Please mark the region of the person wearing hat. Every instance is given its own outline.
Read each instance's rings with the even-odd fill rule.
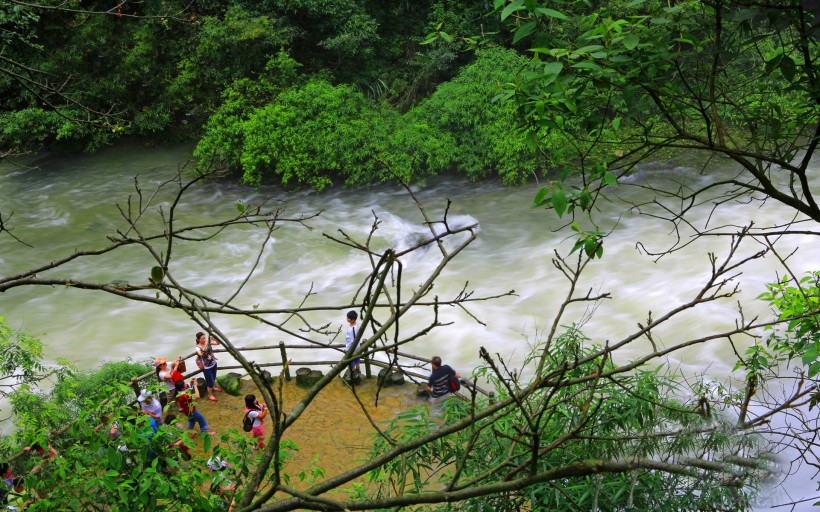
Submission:
[[[169,368],[166,358],[155,358],[154,363],[156,375],[159,382],[164,383],[168,390],[167,389],[168,402],[172,402],[175,398],[177,392],[175,384],[174,374],[180,374],[177,370],[178,365],[181,360],[181,355],[177,360],[173,361]]]
[[[216,474],[212,481],[210,488],[211,492],[222,497],[224,501],[224,506],[229,510],[233,509],[234,504],[229,494],[235,490],[235,484],[230,481],[227,472],[228,466],[227,462],[223,460],[218,456],[213,456],[207,460],[207,467]]]
[[[143,412],[155,420],[158,426],[162,424],[162,407],[160,402],[153,396],[151,390],[142,390],[137,399]]]

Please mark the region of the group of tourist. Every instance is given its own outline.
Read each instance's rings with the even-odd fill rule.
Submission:
[[[196,378],[186,382],[184,375],[186,370],[183,358],[179,357],[170,362],[165,358],[159,357],[154,360],[154,364],[157,380],[166,387],[167,401],[165,417],[162,404],[150,389],[142,390],[137,399],[142,412],[147,418],[145,437],[151,440],[162,424],[173,425],[183,428],[173,409],[187,417],[187,428],[190,437],[195,437],[194,426],[198,425],[200,435],[213,435],[204,416],[197,410],[195,399],[200,398],[200,390]],[[216,383],[217,363],[212,346],[221,344],[217,339],[199,331],[196,335],[196,363],[203,373],[208,400],[216,402],[217,398],[214,393],[223,391]],[[0,485],[0,504],[10,510],[22,509],[30,503],[24,493],[24,477],[15,477],[9,464],[0,462],[0,475],[5,485]],[[447,365],[443,365],[439,356],[431,359],[432,371],[428,381],[428,390],[432,401],[447,396],[459,389],[459,374]],[[265,404],[260,404],[253,393],[245,396],[245,429],[252,433],[255,448],[264,450],[264,420],[268,412]],[[349,311],[346,316],[347,322],[345,341],[346,354],[350,355],[356,350],[359,333],[358,314],[354,311]],[[97,430],[106,427],[108,439],[115,440],[122,436],[119,423],[106,416],[100,416],[101,423]],[[25,448],[25,453],[33,450],[40,454],[44,462],[32,468],[31,474],[37,473],[48,460],[55,457],[58,453],[48,444],[48,452],[37,445]],[[232,484],[221,474],[211,490],[220,494],[233,489]],[[218,458],[208,460],[208,467],[219,474],[228,466]],[[350,363],[350,379],[358,379],[360,375],[360,357]],[[190,459],[189,448],[179,439],[173,443]],[[121,443],[118,448],[123,452],[129,449]]]
[[[186,384],[184,374],[185,368],[181,355],[170,364],[166,358],[156,358],[154,363],[157,379],[167,387],[168,403],[176,402],[178,411],[187,417],[187,428],[191,431],[198,424],[200,434],[215,434],[209,430],[207,421],[194,404],[195,398],[200,398],[200,390],[195,378]],[[196,364],[202,370],[207,391],[207,399],[215,402],[219,400],[213,393],[224,391],[216,384],[217,360],[212,347],[220,344],[217,338],[198,331],[195,338],[196,348]],[[264,419],[268,411],[264,404],[260,405],[255,396],[250,394],[245,397],[245,413],[252,423],[251,431],[257,448],[264,448]],[[150,390],[144,390],[137,399],[143,412],[149,417],[149,422],[154,422],[158,425],[163,423],[163,407]]]
[[[14,476],[11,464],[4,462],[0,464],[0,477],[3,481],[0,485],[0,506],[3,510],[14,511],[22,510],[30,505],[34,500],[39,498],[38,494],[32,490],[26,487],[24,476]],[[48,443],[45,449],[39,443],[35,443],[22,449],[23,453],[33,453],[40,457],[41,461],[29,471],[28,475],[35,475],[41,471],[46,463],[60,454]]]
[[[154,360],[154,364],[157,380],[165,385],[167,389],[166,393],[169,405],[176,402],[178,411],[186,416],[188,430],[193,429],[196,423],[199,427],[200,433],[215,434],[209,430],[206,418],[199,412],[194,404],[195,398],[200,398],[199,387],[194,378],[187,384],[183,374],[185,370],[182,356],[180,356],[170,364],[166,358],[159,357]],[[222,392],[221,388],[216,385],[217,362],[213,350],[213,345],[219,345],[218,340],[212,336],[208,338],[203,332],[198,332],[195,337],[197,366],[201,368],[206,381],[207,395],[208,400],[218,401],[213,392]],[[163,423],[163,409],[161,404],[150,390],[144,390],[137,399],[143,412],[150,418],[148,422],[156,422],[158,426]]]

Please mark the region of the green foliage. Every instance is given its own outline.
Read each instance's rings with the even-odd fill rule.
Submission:
[[[285,184],[292,182],[307,185],[319,190],[332,183],[333,173],[345,172],[349,181],[373,176],[376,166],[373,142],[384,136],[384,124],[379,122],[379,114],[360,92],[349,86],[334,86],[323,80],[313,80],[301,87],[290,89],[279,95],[274,103],[254,111],[243,125],[244,144],[240,158],[244,182],[258,185],[268,170]]]
[[[461,172],[474,179],[485,177],[491,172],[496,172],[503,182],[509,184],[520,183],[528,176],[546,168],[549,161],[526,144],[524,135],[517,127],[517,116],[515,106],[509,103],[492,102],[500,90],[501,84],[515,80],[515,74],[527,66],[527,61],[512,51],[499,48],[489,48],[476,52],[476,61],[465,66],[455,78],[439,86],[431,97],[406,114],[411,122],[428,126],[441,133],[449,135],[453,141],[453,166]]]
[[[734,434],[719,412],[704,409],[688,396],[705,397],[718,402],[726,398],[726,389],[699,381],[690,389],[661,367],[647,369],[639,367],[632,373],[591,382],[584,378],[613,369],[612,361],[593,356],[600,347],[592,346],[579,330],[571,326],[550,346],[535,346],[529,363],[535,365],[543,354],[546,374],[534,374],[529,381],[502,382],[488,367],[478,371],[479,377],[487,377],[495,384],[496,400],[504,401],[512,391],[530,390],[495,415],[475,421],[469,428],[431,442],[370,472],[372,498],[386,497],[396,492],[419,493],[431,488],[491,485],[525,473],[531,476],[558,469],[604,461],[640,458],[674,462],[698,453],[702,459],[717,459],[728,453],[754,453],[756,440],[752,437]],[[693,469],[688,473],[638,469],[626,472],[562,478],[546,483],[535,483],[519,490],[468,499],[453,506],[453,510],[495,511],[540,510],[663,510],[748,509],[756,489],[753,478],[745,487],[731,490],[720,483],[721,477]],[[424,406],[398,415],[383,432],[399,445],[430,436],[446,426],[471,417],[469,401],[447,399],[441,411]],[[373,458],[394,448],[381,435],[374,440]],[[533,449],[539,452],[535,468],[532,464]],[[557,376],[547,377],[558,368],[565,368]],[[479,397],[479,408],[490,406]],[[536,369],[526,366],[523,374]],[[558,382],[578,382],[563,386]]]
[[[222,18],[208,16],[200,20],[196,44],[191,52],[182,59],[178,66],[179,73],[169,87],[168,92],[174,102],[184,106],[187,111],[202,110],[209,112],[213,109],[220,94],[226,87],[238,79],[256,77],[265,72],[266,65],[287,43],[294,33],[275,17],[258,15],[248,11],[240,5],[231,5]]]
[[[745,359],[738,362],[735,369],[746,368],[749,377],[754,376],[759,377],[783,363],[797,359],[808,368],[808,377],[813,378],[820,374],[820,272],[814,271],[797,280],[785,276],[777,282],[766,284],[768,290],[757,298],[766,301],[777,315],[778,324],[767,326],[771,333],[765,341],[765,347],[757,343],[747,350]]]
[[[53,386],[47,392],[36,386],[27,386],[20,389],[10,396],[17,423],[24,424],[29,428],[43,432],[59,428],[76,418],[96,411],[100,404],[106,401],[111,409],[124,405],[133,397],[133,392],[127,384],[131,378],[144,374],[153,370],[148,363],[120,362],[106,362],[99,369],[85,372],[71,371],[61,371]]]
[[[60,376],[71,370],[67,367],[61,367],[52,371],[42,365],[42,344],[40,340],[25,331],[12,329],[8,324],[5,318],[0,316],[0,397],[5,397],[13,393],[20,388],[25,388],[36,383],[53,374]]]
[[[14,475],[26,475],[26,489],[39,497],[26,509],[34,511],[69,510],[122,510],[149,511],[167,509],[189,511],[214,510],[233,497],[241,499],[243,482],[247,480],[256,461],[253,442],[234,429],[225,432],[217,439],[207,435],[192,439],[179,428],[184,421],[152,428],[149,419],[134,406],[134,395],[130,385],[131,378],[151,371],[149,364],[126,361],[106,363],[96,370],[85,372],[74,372],[66,366],[48,371],[41,364],[42,346],[39,340],[25,333],[11,330],[4,320],[0,318],[0,343],[3,355],[3,368],[13,379],[15,390],[10,396],[16,427],[11,434],[0,437],[0,450],[6,458],[35,443],[45,447],[53,446],[60,456],[44,460],[32,450],[12,462]],[[219,496],[210,485],[216,476],[205,464],[213,455],[228,463],[228,469],[220,474],[236,484],[235,496]],[[298,448],[293,442],[285,440],[280,445],[280,470]],[[47,391],[36,386],[45,374],[56,375],[56,383]],[[316,464],[301,478],[308,480],[323,477],[324,471]],[[59,437],[52,434],[59,429]]]
[[[0,113],[0,146],[13,147],[21,150],[36,151],[41,150],[53,141],[63,141],[70,145],[81,141],[88,132],[78,123],[66,118],[77,112],[66,111],[62,113],[38,108],[27,108],[11,112]]]
[[[269,81],[259,81],[257,87],[270,102],[249,109],[249,94],[239,89],[248,89],[257,82],[239,82],[229,89],[222,106],[209,122],[195,153],[202,166],[218,164],[242,170],[244,182],[257,185],[270,175],[287,184],[307,185],[319,190],[339,180],[350,185],[382,180],[400,179],[407,182],[455,169],[476,180],[496,172],[506,184],[519,183],[531,173],[543,168],[543,160],[515,129],[515,112],[511,105],[493,102],[500,81],[513,78],[515,70],[527,63],[512,52],[497,48],[479,51],[475,62],[469,65],[452,81],[441,85],[431,98],[403,115],[386,105],[374,102],[352,87],[314,79],[302,85],[283,90],[265,85]]]
[[[759,169],[749,179],[763,181],[747,189],[750,194],[759,189],[789,205],[801,200],[800,192],[793,194],[780,190],[766,178],[769,169],[787,169],[796,180],[805,164],[791,162],[807,148],[820,111],[816,102],[813,64],[818,56],[817,33],[811,26],[815,13],[809,9],[782,6],[764,7],[732,2],[709,4],[692,0],[671,3],[652,1],[590,3],[583,1],[554,2],[510,0],[494,1],[497,17],[508,25],[514,44],[526,49],[533,59],[531,68],[519,74],[519,80],[506,84],[505,97],[515,101],[522,120],[539,137],[549,133],[557,162],[567,169],[558,180],[540,192],[536,203],[554,209],[560,218],[578,206],[594,225],[595,201],[643,159],[664,159],[680,149],[723,155],[747,169]],[[795,209],[820,217],[810,202]],[[555,145],[554,138],[560,136],[563,142]]]

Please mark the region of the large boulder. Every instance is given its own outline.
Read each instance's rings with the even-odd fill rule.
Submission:
[[[239,396],[241,384],[240,378],[240,374],[236,373],[230,373],[218,376],[217,379],[218,386],[222,388],[223,391],[233,396]]]

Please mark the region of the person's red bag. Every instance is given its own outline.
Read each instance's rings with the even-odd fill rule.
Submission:
[[[171,377],[174,383],[178,382],[179,381],[184,381],[185,378],[183,374],[176,370],[171,371]]]

